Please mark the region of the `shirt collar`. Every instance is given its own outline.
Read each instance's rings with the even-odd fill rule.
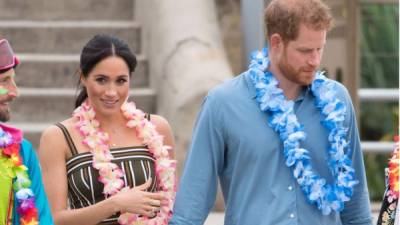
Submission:
[[[304,100],[305,97],[308,93],[309,95],[309,93],[311,89],[311,85],[307,85],[309,86],[303,86],[303,87],[300,92],[299,96],[293,101],[296,102]]]
[[[13,136],[15,143],[21,143],[22,141],[23,134],[22,130],[9,126],[8,126],[3,123],[1,123],[0,126],[4,131],[8,132]]]
[[[244,75],[251,98],[256,98],[256,89],[253,84],[252,79],[251,79],[249,71],[246,71]],[[294,100],[295,102],[300,101],[302,101],[305,97],[309,93],[311,89],[311,85],[307,85],[309,86],[304,86],[301,90],[300,95]]]

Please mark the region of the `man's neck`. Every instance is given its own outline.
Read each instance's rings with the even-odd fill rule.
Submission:
[[[278,86],[283,90],[284,94],[288,100],[293,100],[297,98],[300,94],[302,87],[302,86],[287,79],[282,73],[277,66],[272,63],[271,62],[269,69],[277,80],[278,80],[279,84]]]

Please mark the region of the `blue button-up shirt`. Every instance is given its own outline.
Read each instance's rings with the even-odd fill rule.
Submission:
[[[188,154],[178,190],[173,217],[169,225],[194,225],[203,224],[209,212],[214,205],[217,190],[218,178],[220,182],[226,205],[225,220],[225,225],[310,225],[371,224],[371,217],[368,192],[366,182],[365,173],[354,111],[349,95],[345,88],[338,83],[338,97],[347,105],[347,114],[344,125],[349,128],[348,139],[352,153],[351,157],[359,184],[354,187],[354,194],[349,202],[345,202],[345,209],[340,213],[332,213],[325,217],[317,207],[308,203],[306,198],[293,176],[291,171],[285,164],[282,145],[277,133],[267,125],[268,115],[260,111],[255,99],[255,89],[248,74],[244,73],[210,91],[204,101],[195,126],[191,148]],[[331,184],[334,180],[326,162],[328,145],[328,131],[319,122],[324,118],[314,104],[314,98],[309,88],[304,88],[302,93],[295,101],[295,112],[299,121],[304,127],[307,137],[302,143],[302,147],[308,149],[312,158],[313,168]]]

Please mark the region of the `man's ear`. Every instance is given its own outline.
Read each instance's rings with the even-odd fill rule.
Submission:
[[[277,33],[275,33],[271,35],[269,39],[269,47],[272,49],[278,49],[282,46],[283,42],[282,37]]]

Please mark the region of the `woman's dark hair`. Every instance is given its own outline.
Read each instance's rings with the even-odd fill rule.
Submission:
[[[86,44],[82,50],[80,57],[80,72],[82,77],[87,78],[92,69],[102,60],[110,56],[117,56],[122,58],[126,63],[129,68],[130,75],[135,70],[137,63],[136,57],[131,51],[129,47],[126,42],[114,36],[102,34],[95,36]],[[82,86],[80,92],[78,96],[75,101],[75,108],[80,106],[88,97],[86,88]],[[80,84],[80,78],[79,80],[79,86]]]

